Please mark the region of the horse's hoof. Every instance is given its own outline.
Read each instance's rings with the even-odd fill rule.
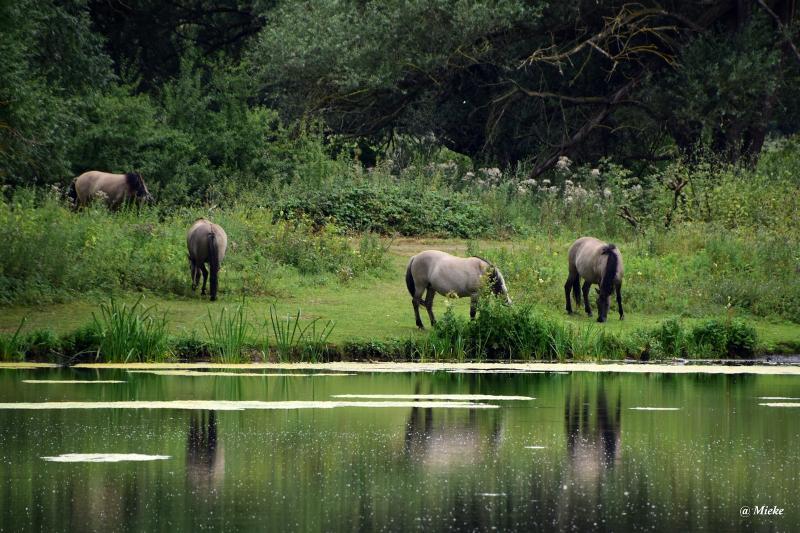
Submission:
[[[598,323],[604,323],[605,321],[605,319],[599,318],[597,320]]]
[[[210,296],[210,301],[216,301],[217,299],[217,297],[213,296],[211,298]]]
[[[620,320],[623,321],[624,319],[624,315],[620,315]]]

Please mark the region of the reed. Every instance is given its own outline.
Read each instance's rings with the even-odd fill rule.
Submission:
[[[100,305],[100,315],[92,313],[93,321],[99,340],[96,358],[114,362],[130,362],[161,361],[169,357],[168,345],[167,322],[165,315],[157,316],[154,312],[154,306],[142,307],[142,295],[133,305],[119,304],[113,299]]]

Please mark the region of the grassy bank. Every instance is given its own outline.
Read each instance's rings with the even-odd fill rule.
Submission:
[[[565,164],[540,181],[529,179],[525,168],[467,170],[460,165],[434,161],[398,168],[385,161],[368,172],[345,161],[288,184],[266,183],[247,191],[232,189],[220,203],[176,208],[165,205],[111,212],[99,205],[76,213],[53,191],[18,189],[5,192],[0,207],[0,221],[6,229],[0,263],[0,353],[7,359],[23,356],[72,358],[75,354],[97,354],[106,359],[178,357],[296,359],[551,359],[717,357],[800,352],[800,203],[800,142],[794,139],[765,152],[756,170],[674,161],[638,172],[605,162],[594,169]],[[488,258],[502,269],[516,305],[510,309],[489,305],[474,324],[466,321],[468,302],[437,297],[435,307],[442,324],[434,332],[417,332],[403,278],[409,256],[429,248]],[[627,318],[599,325],[581,314],[567,317],[563,310],[567,247],[580,235],[592,235],[617,244],[626,264],[623,292]],[[220,301],[213,304],[190,292],[185,243],[185,228],[202,215],[224,226],[231,240],[220,277]],[[117,329],[136,339],[136,349],[108,337]]]
[[[286,296],[248,296],[243,316],[247,324],[241,343],[241,359],[296,360],[370,359],[374,360],[611,359],[617,358],[654,359],[674,357],[745,357],[765,353],[797,353],[800,349],[800,326],[779,316],[758,317],[732,304],[722,295],[716,305],[696,296],[665,298],[656,306],[652,297],[669,293],[670,280],[684,291],[687,277],[680,281],[667,277],[649,284],[644,275],[658,279],[648,268],[652,260],[639,265],[632,258],[624,289],[627,309],[625,321],[619,321],[612,310],[609,321],[601,326],[582,314],[567,316],[563,310],[563,263],[568,240],[552,240],[553,251],[539,253],[540,262],[522,266],[527,253],[541,245],[528,240],[507,242],[424,239],[397,239],[389,248],[384,272],[343,282],[334,279],[316,286],[306,283],[293,286]],[[474,326],[468,323],[468,301],[437,297],[434,307],[441,324],[436,331],[417,332],[403,276],[408,256],[425,248],[436,248],[462,254],[475,247],[502,258],[515,306],[510,310],[494,304],[483,310]],[[94,360],[100,344],[93,317],[102,318],[98,297],[92,297],[61,304],[5,307],[0,318],[0,327],[8,340],[22,319],[27,317],[19,337],[19,347],[30,356],[67,360],[83,351],[82,360]],[[158,357],[222,360],[223,355],[210,336],[211,327],[222,318],[235,316],[241,296],[223,271],[221,300],[214,303],[195,297],[144,295],[139,310],[153,306],[149,315],[166,321],[166,349]],[[270,312],[274,305],[274,317],[294,328],[296,312],[301,310],[292,346],[280,348]],[[316,320],[316,336],[330,320],[335,324],[323,350],[311,336],[311,323]],[[115,302],[132,307],[141,295],[121,293]],[[729,344],[729,336],[744,336],[742,345]],[[125,359],[100,351],[100,360]],[[619,243],[625,255],[636,243]],[[18,360],[20,354],[8,349],[5,357]],[[645,268],[640,277],[633,268]],[[134,352],[129,360],[143,358]],[[552,274],[538,277],[547,268]],[[304,339],[299,332],[308,328]]]

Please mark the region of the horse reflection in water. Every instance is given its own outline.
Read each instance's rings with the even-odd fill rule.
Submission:
[[[434,409],[412,407],[406,424],[404,452],[407,459],[417,462],[426,467],[446,470],[452,467],[479,464],[489,459],[498,449],[502,433],[500,413],[481,413],[492,417],[487,429],[480,430],[488,424],[479,424],[477,410],[469,410],[466,418],[445,410],[436,410],[437,418],[434,417]]]
[[[206,412],[191,412],[187,437],[186,470],[187,482],[191,490],[196,493],[207,493],[214,492],[221,486],[225,472],[225,464],[224,449],[219,440],[217,423],[215,410]]]
[[[605,507],[604,486],[621,460],[621,399],[618,388],[610,400],[601,381],[596,388],[580,388],[567,393],[564,410],[567,457],[567,462],[562,468],[560,484],[567,492],[557,501],[559,520],[562,524],[574,524],[577,515],[584,524],[601,523],[605,518]]]
[[[615,466],[620,461],[621,413],[621,400],[618,394],[614,405],[610,405],[605,391],[602,386],[596,392],[593,416],[588,399],[582,393],[574,397],[566,396],[564,417],[567,440],[567,449],[570,467],[568,476],[573,480],[592,483],[600,480],[605,472]]]

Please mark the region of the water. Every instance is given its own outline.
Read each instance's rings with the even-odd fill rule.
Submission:
[[[800,408],[763,406],[766,397],[800,398],[800,376],[543,373],[536,374],[366,373],[357,375],[241,377],[129,373],[123,370],[4,370],[0,371],[0,402],[234,401],[385,402],[388,398],[335,398],[339,395],[471,394],[536,397],[532,400],[472,400],[499,408],[425,408],[406,406],[224,411],[181,409],[0,409],[0,528],[4,531],[133,531],[268,530],[273,531],[438,530],[609,530],[750,530],[785,531],[800,528],[797,491],[800,487]],[[42,458],[74,454],[138,454],[138,461],[102,462],[52,462]],[[755,505],[783,508],[782,516],[755,515]],[[22,380],[108,380],[98,384],[26,382]],[[742,506],[750,508],[751,516],[740,516]]]

